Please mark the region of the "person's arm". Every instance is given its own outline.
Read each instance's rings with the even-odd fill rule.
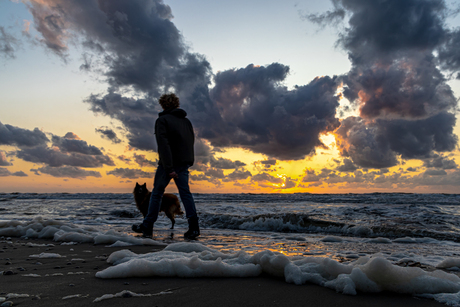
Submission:
[[[164,167],[167,174],[170,174],[174,172],[173,166],[173,162],[171,150],[168,138],[167,131],[166,121],[165,121],[160,118],[155,122],[155,132],[160,160]]]

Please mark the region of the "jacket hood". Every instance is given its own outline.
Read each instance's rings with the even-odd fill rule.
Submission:
[[[169,114],[173,115],[180,118],[185,118],[187,115],[186,111],[182,109],[178,108],[174,109],[164,110],[163,112],[159,113],[159,116],[161,116]]]

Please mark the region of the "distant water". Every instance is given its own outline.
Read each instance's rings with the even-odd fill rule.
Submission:
[[[396,252],[415,253],[421,257],[454,256],[460,254],[460,194],[412,194],[392,193],[352,194],[303,194],[194,194],[203,234],[200,238],[200,242],[222,251],[233,251],[242,250],[253,253],[266,249],[282,252],[287,255],[326,255],[332,258],[346,260],[361,254],[384,252],[391,254]],[[141,216],[135,207],[132,194],[116,194],[106,193],[96,194],[78,193],[74,194],[60,193],[0,193],[0,212],[2,220],[28,221],[37,216],[69,223],[95,227],[102,231],[113,230],[131,234],[130,225],[141,221]],[[187,226],[186,220],[178,216],[175,231],[169,231],[170,222],[162,213],[155,226],[157,239],[168,243],[179,241]]]

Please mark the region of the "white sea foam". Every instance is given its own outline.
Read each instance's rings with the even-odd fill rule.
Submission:
[[[146,238],[139,238],[131,236],[127,234],[118,232],[113,230],[109,230],[105,232],[101,232],[95,228],[91,227],[79,227],[79,226],[54,220],[45,219],[39,216],[30,221],[23,222],[15,221],[0,221],[0,235],[6,236],[7,235],[21,237],[47,239],[52,239],[63,244],[87,243],[102,244],[113,244],[117,242],[124,242],[133,245],[165,245],[165,244]],[[28,243],[32,246],[37,246],[32,243]]]
[[[161,295],[171,294],[173,293],[170,289],[157,293],[151,294],[139,294],[128,290],[124,290],[118,293],[114,294],[106,294],[93,300],[93,302],[99,302],[103,300],[111,299],[115,298],[119,298],[124,297],[122,298],[137,297],[149,297]]]
[[[435,267],[440,268],[450,268],[448,269],[455,267],[460,268],[460,258],[449,258],[444,260]]]
[[[290,257],[269,251],[263,251],[253,255],[242,252],[226,254],[197,243],[178,243],[170,245],[162,251],[145,254],[137,254],[127,250],[123,250],[112,253],[107,260],[112,266],[95,274],[97,278],[150,277],[158,276],[165,277],[247,277],[258,276],[264,273],[272,276],[285,278],[286,282],[299,285],[307,283],[312,283],[334,289],[339,292],[354,295],[358,292],[378,292],[387,291],[411,294],[428,294],[455,293],[460,291],[460,277],[440,270],[428,272],[416,267],[400,267],[381,257],[362,257],[353,263],[343,264],[329,258],[309,257]]]
[[[61,256],[60,254],[54,253],[43,253],[45,252],[38,254],[29,255],[30,258],[37,258],[41,259],[52,258],[61,258],[66,256]]]
[[[41,275],[37,274],[25,274],[21,276],[28,277],[41,277]]]
[[[29,294],[24,294],[12,293],[8,293],[5,297],[7,298],[5,299],[21,298],[26,298],[30,296]]]
[[[84,296],[81,294],[74,294],[76,295],[71,295],[63,297],[62,300],[72,299],[77,298],[86,297],[89,295]]]

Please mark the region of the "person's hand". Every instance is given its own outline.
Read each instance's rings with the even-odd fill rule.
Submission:
[[[170,173],[169,174],[170,178],[178,178],[178,174],[174,171]]]

